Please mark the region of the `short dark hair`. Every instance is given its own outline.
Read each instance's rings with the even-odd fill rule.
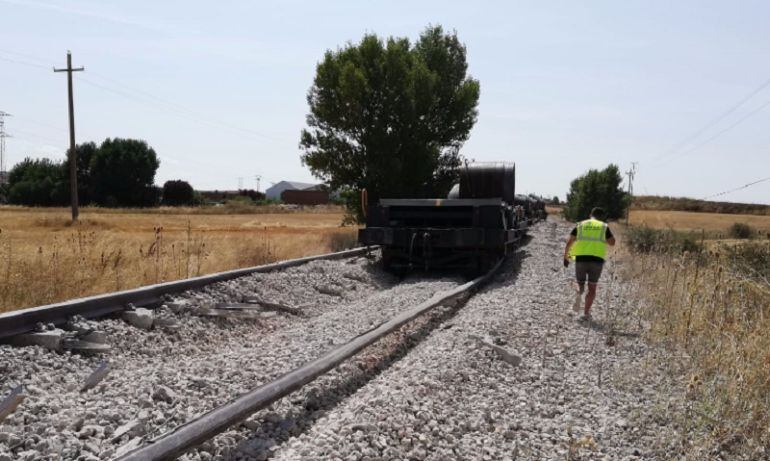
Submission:
[[[604,209],[600,207],[595,207],[590,211],[590,216],[597,219],[602,220],[605,218],[606,214]]]

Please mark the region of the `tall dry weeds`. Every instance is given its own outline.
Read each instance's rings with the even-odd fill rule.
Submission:
[[[635,281],[645,305],[644,316],[650,326],[650,339],[670,349],[672,356],[686,355],[689,359],[689,379],[682,384],[689,407],[684,419],[701,439],[701,445],[725,452],[758,454],[770,450],[770,320],[770,284],[767,277],[768,269],[765,264],[770,253],[770,243],[759,242],[753,250],[736,251],[727,245],[712,245],[711,249],[683,253],[670,245],[632,254],[630,279]],[[763,255],[757,268],[747,269],[745,259],[752,255],[757,258],[756,251]]]
[[[175,221],[167,220],[174,230],[170,230],[162,224],[155,225],[151,231],[135,230],[122,230],[116,226],[97,226],[87,220],[76,226],[55,226],[50,222],[34,224],[34,233],[22,228],[0,229],[0,312],[52,303],[70,299],[196,276],[336,250],[341,241],[349,242],[356,231],[350,228],[241,228],[237,226],[212,226],[207,223],[196,229],[188,219],[184,228],[179,227],[180,216]]]

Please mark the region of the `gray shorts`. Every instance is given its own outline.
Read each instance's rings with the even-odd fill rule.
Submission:
[[[582,285],[584,284],[587,278],[589,283],[597,283],[601,275],[604,263],[596,261],[581,261],[575,263],[575,269],[577,282]]]

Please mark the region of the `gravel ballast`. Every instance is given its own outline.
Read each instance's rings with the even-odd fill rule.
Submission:
[[[23,385],[26,399],[17,411],[0,424],[0,461],[50,459],[81,460],[110,459],[300,365],[343,342],[443,290],[456,286],[460,279],[407,280],[404,284],[382,272],[364,257],[335,261],[317,261],[279,272],[256,274],[174,296],[160,312],[165,320],[173,320],[174,328],[139,329],[117,318],[88,323],[107,333],[111,351],[95,356],[52,352],[39,347],[0,346],[0,396],[8,395],[17,385]],[[236,303],[254,297],[292,308],[291,312],[271,311],[253,321],[200,317],[195,313],[218,304]],[[80,392],[88,378],[105,360],[109,365],[108,374],[91,389]]]
[[[669,459],[681,439],[668,413],[682,411],[679,399],[666,400],[672,386],[658,360],[637,336],[642,326],[626,296],[627,286],[613,278],[616,270],[608,263],[591,324],[579,324],[571,309],[574,298],[566,279],[574,272],[561,269],[562,239],[570,229],[566,224],[547,223],[532,230],[532,239],[486,288],[474,297],[452,318],[437,328],[412,351],[316,421],[312,428],[274,449],[275,460],[543,460],[547,459],[600,460]]]
[[[579,323],[571,308],[574,297],[567,281],[574,271],[561,268],[562,241],[570,229],[565,222],[548,222],[531,229],[531,240],[514,254],[488,285],[464,304],[443,307],[391,334],[324,376],[179,458],[186,461],[211,460],[609,460],[670,459],[679,457],[685,432],[677,423],[684,407],[682,387],[666,370],[665,360],[639,337],[644,328],[626,282],[618,280],[613,260],[606,265],[592,323]],[[320,261],[280,272],[250,276],[169,299],[167,315],[178,321],[178,329],[143,331],[117,319],[97,322],[108,333],[113,350],[99,357],[52,353],[37,347],[19,348],[0,346],[0,391],[6,396],[18,383],[25,386],[28,398],[0,427],[0,459],[109,459],[317,357],[435,294],[463,283],[459,278],[415,275],[400,282],[378,270],[363,257],[341,261]],[[302,315],[281,312],[252,322],[203,318],[192,314],[217,303],[238,303],[251,296],[298,308]],[[79,392],[86,378],[106,358],[112,367],[107,377],[89,391]]]

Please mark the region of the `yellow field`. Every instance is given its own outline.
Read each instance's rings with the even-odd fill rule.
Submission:
[[[338,208],[326,208],[309,212],[268,209],[246,214],[225,214],[218,209],[202,210],[118,210],[82,209],[79,225],[69,225],[69,209],[36,209],[13,207],[0,207],[0,311],[10,310],[68,299],[291,258],[340,250],[355,243],[356,229],[352,227],[340,227],[344,212]]]
[[[678,230],[685,230],[726,231],[735,223],[744,223],[759,231],[770,232],[770,216],[738,214],[728,214],[674,211],[642,210],[632,210],[630,216],[630,225],[645,225],[649,227],[662,229],[671,228]]]

